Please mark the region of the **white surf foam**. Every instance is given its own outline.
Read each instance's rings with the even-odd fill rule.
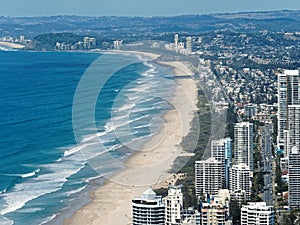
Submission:
[[[55,192],[61,189],[63,185],[67,180],[68,177],[80,171],[84,166],[84,164],[77,163],[73,161],[69,162],[57,163],[52,164],[44,165],[45,169],[49,170],[51,173],[43,174],[39,175],[38,177],[32,178],[27,181],[15,185],[10,192],[3,193],[2,196],[3,199],[6,203],[5,208],[0,211],[0,215],[4,215],[15,211],[22,208],[28,202],[41,196]]]
[[[88,186],[86,185],[82,187],[75,190],[70,191],[66,193],[66,196],[68,196],[81,192],[83,190]]]
[[[36,170],[30,173],[24,174],[20,176],[23,178],[27,178],[35,176],[36,174],[40,172],[40,169],[36,169]]]
[[[14,223],[14,221],[10,220],[7,218],[3,216],[0,216],[0,224],[3,225],[13,225]]]

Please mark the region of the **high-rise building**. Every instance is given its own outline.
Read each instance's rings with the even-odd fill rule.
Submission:
[[[247,201],[247,197],[246,192],[245,190],[237,189],[239,190],[231,191],[230,196],[230,200],[232,201],[236,201],[241,208],[243,202]]]
[[[178,50],[179,36],[178,34],[175,34],[174,39],[174,46],[175,50]]]
[[[23,43],[25,42],[25,36],[21,35],[19,39],[20,42]]]
[[[267,206],[265,202],[250,202],[246,205],[243,205],[241,211],[241,225],[274,225],[274,210],[273,206]]]
[[[120,48],[121,48],[123,44],[123,40],[115,40],[114,42],[113,40],[114,49],[116,50],[120,50]]]
[[[297,70],[285,70],[285,73],[287,81],[287,105],[295,105],[299,104],[299,71]]]
[[[253,124],[248,122],[243,122],[235,124],[234,129],[234,153],[235,163],[238,164],[244,163],[249,166],[250,170],[253,171],[254,164],[253,163]]]
[[[187,37],[186,40],[186,46],[187,52],[188,54],[192,53],[192,38],[191,37]]]
[[[279,153],[283,153],[287,156],[288,155],[288,151],[286,147],[287,146],[285,135],[285,131],[288,130],[288,105],[295,105],[299,104],[299,71],[297,70],[285,70],[283,74],[278,74],[278,134],[277,139],[278,151]]]
[[[222,162],[223,166],[224,179],[223,182],[225,188],[229,188],[229,170],[232,165],[232,142],[231,138],[223,138],[225,139],[214,140],[212,141],[211,148],[211,156],[215,158],[217,160]]]
[[[96,38],[86,37],[84,37],[83,42],[83,47],[86,49],[90,49],[96,47]]]
[[[291,208],[300,208],[300,154],[299,150],[295,147],[296,148],[292,148],[292,152],[291,152],[288,157],[289,159],[288,171],[289,171],[288,177],[289,175],[289,183],[288,187],[289,193],[289,198],[288,200],[290,209]]]
[[[257,106],[251,103],[250,103],[246,105],[245,104],[244,111],[245,109],[245,114],[246,118],[250,119],[257,114]]]
[[[287,154],[289,154],[292,150],[293,148],[297,148],[295,149],[300,150],[300,105],[289,105],[288,108],[288,135],[287,140],[288,138],[287,149]]]
[[[182,186],[183,185],[178,185],[180,186],[170,186],[168,190],[168,194],[163,200],[165,207],[165,225],[180,225],[182,221],[181,218],[181,213],[183,209],[183,195],[181,190]]]
[[[151,189],[149,189],[143,193],[141,197],[139,197],[132,199],[132,207],[133,221],[133,225],[164,225],[165,223],[165,207],[163,203],[162,202],[162,198],[161,196],[157,196],[155,192]]]
[[[196,161],[195,164],[195,181],[196,195],[197,197],[201,197],[208,194],[213,195],[217,194],[220,189],[222,189],[222,182],[224,174],[222,173],[224,167],[221,161],[219,161],[214,158],[209,158],[209,159],[202,161]]]
[[[231,169],[230,170],[230,191],[232,192],[239,191],[237,190],[245,191],[246,195],[246,200],[250,200],[251,180],[251,176],[252,178],[251,172],[249,168],[250,167],[245,164],[240,164],[236,165],[233,165]]]

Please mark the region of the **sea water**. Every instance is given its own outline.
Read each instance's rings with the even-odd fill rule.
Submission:
[[[172,90],[175,86],[172,81],[172,70],[158,65],[146,58],[142,58],[135,55],[73,52],[44,52],[0,51],[0,207],[0,224],[20,224],[25,225],[42,224],[51,221],[64,212],[75,208],[76,204],[90,189],[93,178],[106,177],[123,168],[122,162],[141,147],[151,136],[159,131],[163,121],[159,118],[172,107],[168,104],[168,99],[172,97]]]

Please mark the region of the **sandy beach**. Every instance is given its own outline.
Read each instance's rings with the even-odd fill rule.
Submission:
[[[7,47],[14,49],[21,49],[25,48],[25,46],[20,44],[13,43],[7,42],[1,42],[0,40],[0,47],[1,45]]]
[[[158,62],[161,64],[172,67],[178,79],[175,79],[177,85],[174,92],[174,96],[169,101],[173,108],[163,116],[164,124],[159,133],[143,146],[141,150],[129,158],[125,163],[126,168],[121,172],[115,175],[105,182],[105,184],[92,192],[90,196],[92,200],[91,203],[85,206],[79,210],[69,218],[64,221],[64,225],[124,225],[131,224],[131,199],[141,195],[143,191],[150,187],[157,187],[173,175],[167,172],[172,168],[172,165],[177,157],[185,154],[180,146],[181,139],[188,134],[190,129],[190,123],[194,116],[196,110],[197,98],[197,87],[194,81],[190,76],[193,73],[181,62]],[[155,59],[159,56],[142,52],[142,55]]]

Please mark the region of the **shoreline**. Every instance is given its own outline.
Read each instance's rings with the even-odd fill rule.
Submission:
[[[2,46],[14,49],[23,49],[27,46],[19,44],[15,43],[7,42],[0,41],[0,46]]]
[[[190,131],[190,123],[194,117],[194,113],[197,109],[197,86],[191,76],[193,74],[183,62],[163,62],[159,61],[156,63],[166,66],[172,67],[174,71],[174,77],[177,84],[174,91],[173,96],[170,100],[170,104],[174,107],[163,115],[164,124],[158,133],[153,136],[148,142],[143,145],[142,149],[131,156],[124,162],[125,169],[119,172],[104,182],[104,184],[91,192],[90,195],[91,202],[78,210],[70,217],[64,220],[64,225],[79,225],[83,224],[87,225],[112,224],[130,224],[131,210],[131,198],[140,196],[143,191],[150,187],[159,187],[169,178],[174,174],[168,173],[177,157],[186,155],[180,144],[182,140]],[[127,53],[141,55],[155,60],[160,56],[152,53],[125,51],[113,51],[113,53]]]

